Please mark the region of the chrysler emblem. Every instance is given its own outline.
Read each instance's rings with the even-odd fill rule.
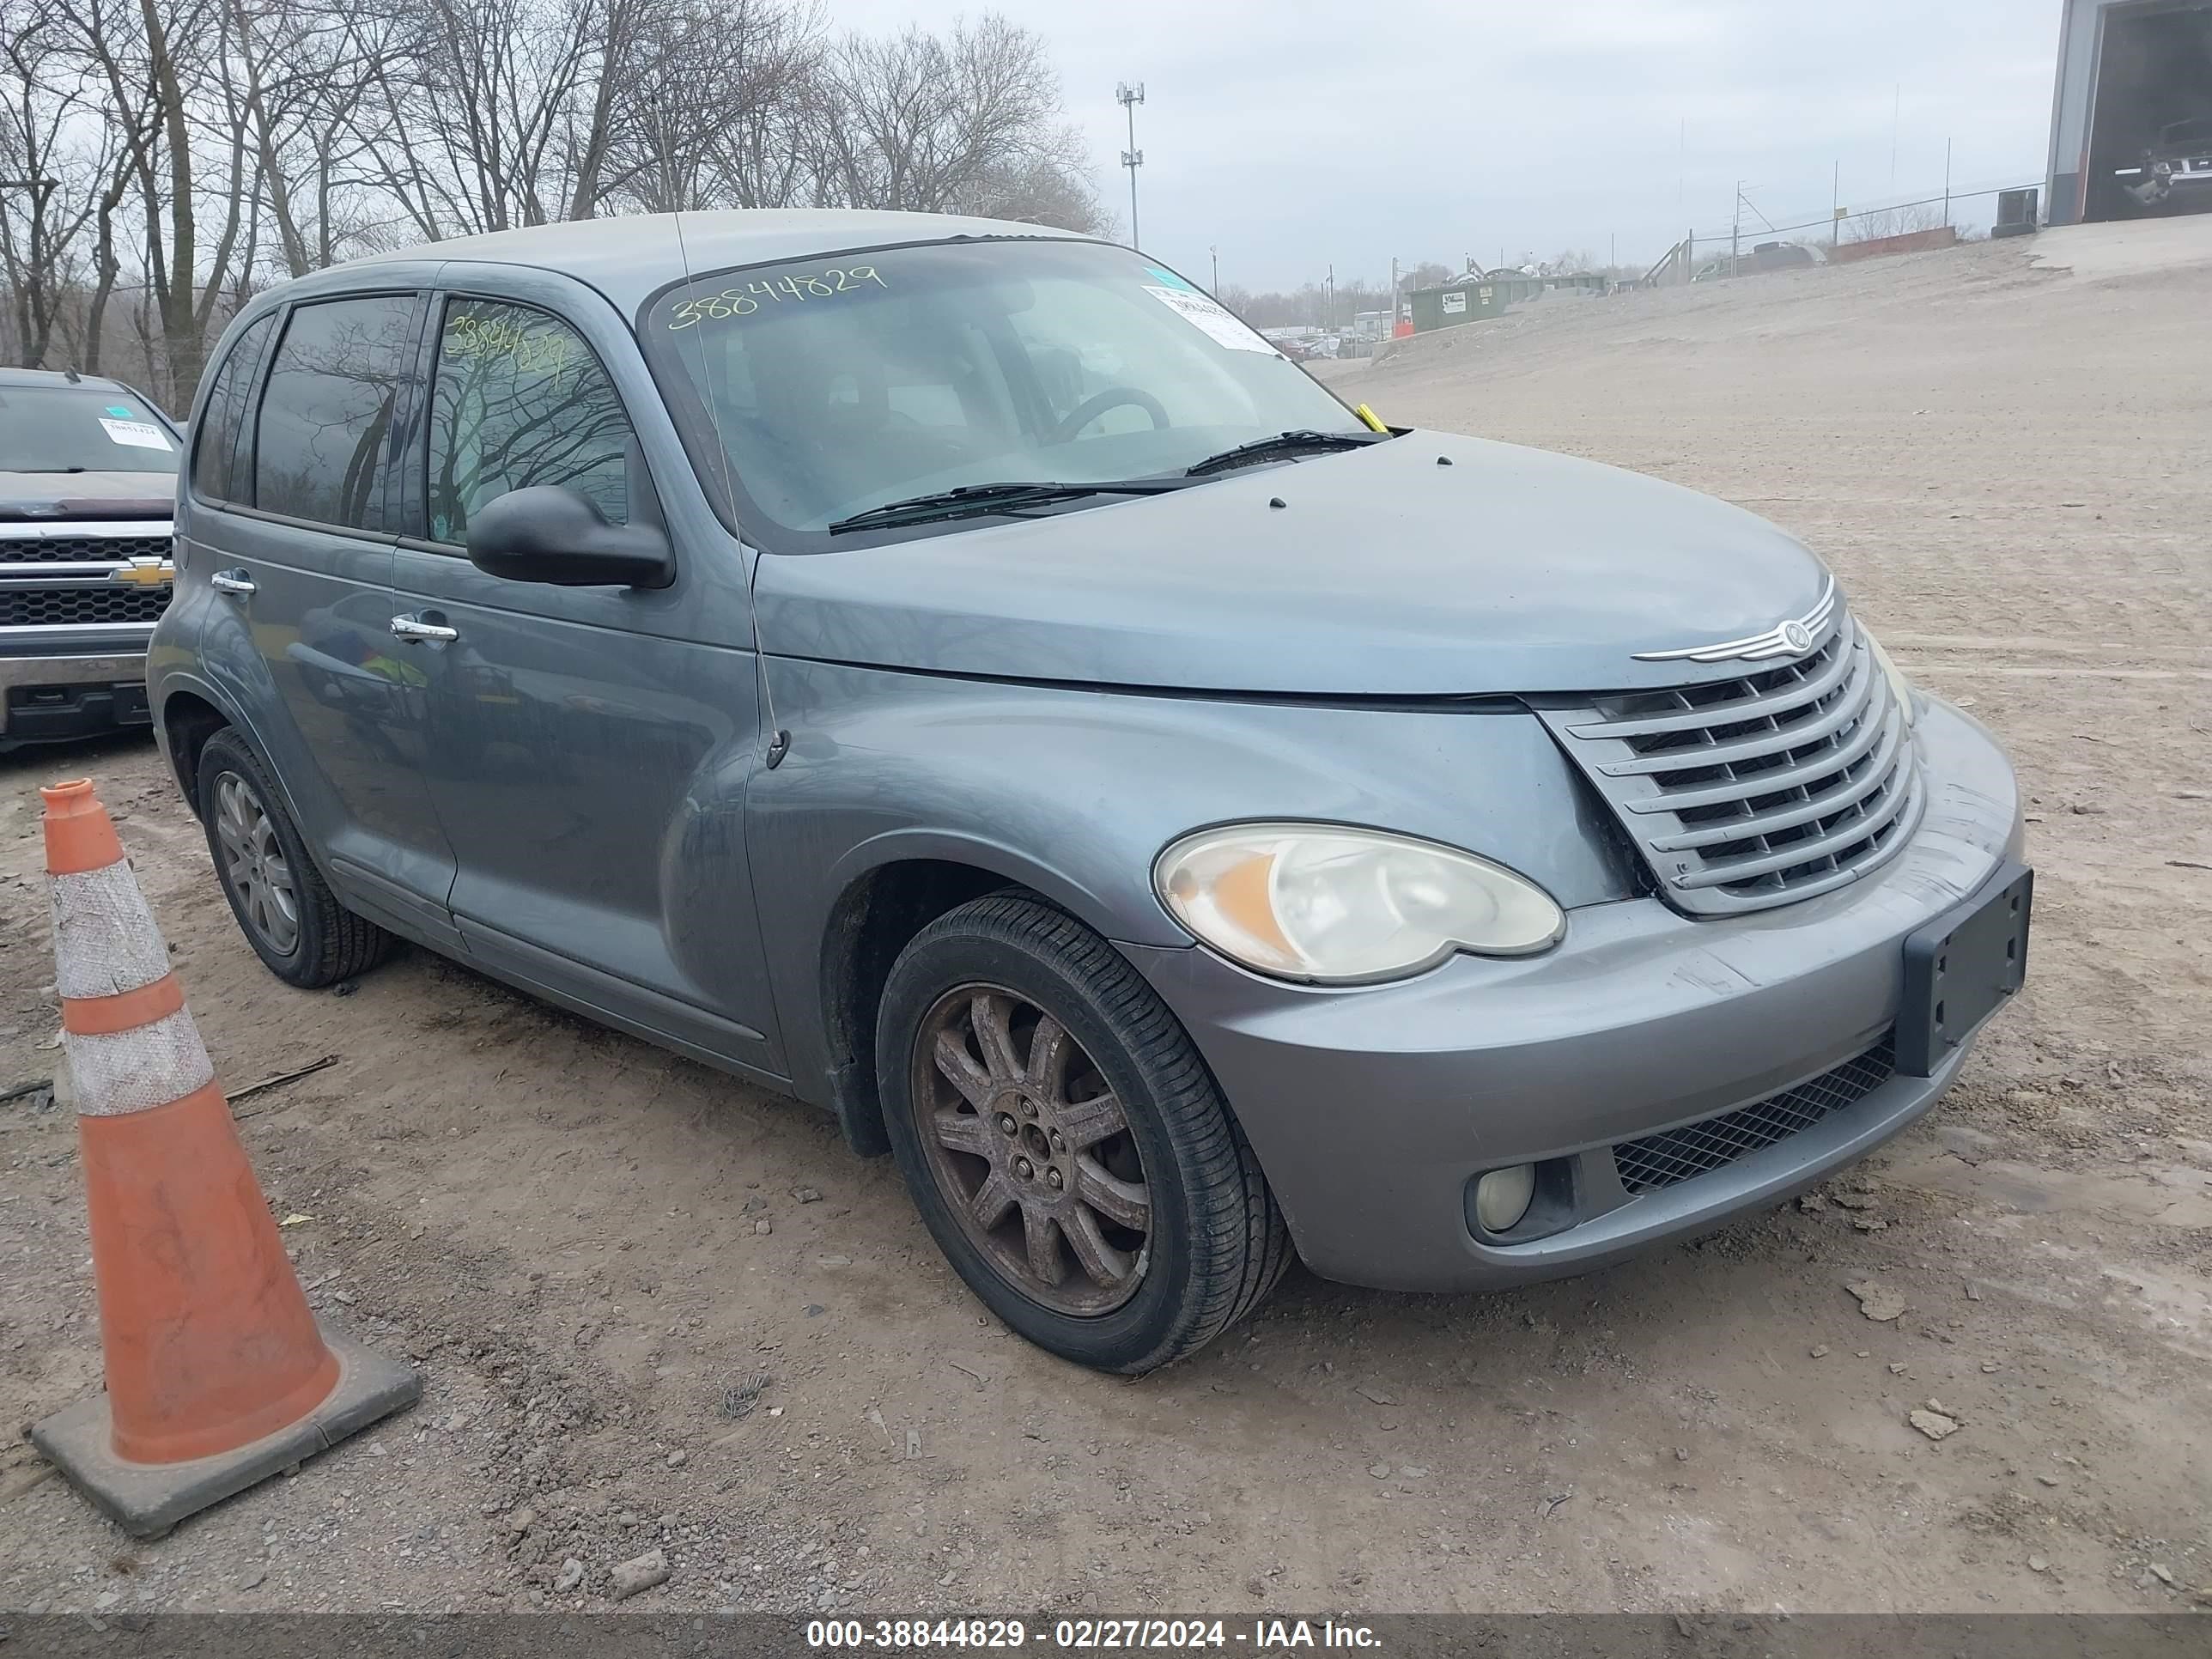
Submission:
[[[1651,662],[1682,661],[1715,663],[1737,660],[1760,661],[1803,655],[1811,650],[1833,616],[1837,602],[1833,577],[1827,580],[1815,605],[1802,617],[1787,619],[1759,634],[1729,641],[1635,654],[1635,660]]]

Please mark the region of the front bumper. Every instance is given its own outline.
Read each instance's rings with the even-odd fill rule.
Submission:
[[[1438,1291],[1494,1287],[1584,1271],[1780,1201],[1862,1156],[1926,1112],[1957,1073],[1963,1048],[1930,1078],[1897,1076],[1786,1139],[1671,1186],[1632,1196],[1613,1175],[1613,1146],[1771,1098],[1876,1047],[1897,1020],[1906,935],[1973,894],[2021,845],[2019,800],[2009,764],[1988,733],[1966,715],[1931,700],[1917,734],[1930,800],[1911,844],[1887,866],[1836,893],[1743,917],[1692,921],[1648,898],[1574,910],[1565,943],[1547,956],[1514,962],[1462,957],[1413,981],[1351,991],[1293,987],[1245,973],[1205,950],[1123,947],[1190,1030],[1249,1137],[1308,1266],[1330,1279],[1386,1288]],[[1549,1160],[1574,1173],[1571,1225],[1527,1243],[1484,1242],[1467,1221],[1468,1182],[1492,1168]]]
[[[137,649],[121,653],[0,656],[0,745],[70,739],[150,724],[143,643]]]

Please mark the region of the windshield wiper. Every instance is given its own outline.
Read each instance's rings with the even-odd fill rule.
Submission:
[[[1392,434],[1379,433],[1331,433],[1311,429],[1291,429],[1235,447],[1204,459],[1187,469],[1188,476],[1196,477],[1242,465],[1255,461],[1306,450],[1361,447],[1382,441]]]
[[[12,470],[27,474],[46,475],[58,474],[82,474],[88,469],[80,464],[57,467],[16,468]]]
[[[1097,495],[1154,495],[1185,487],[1179,480],[1133,479],[1087,483],[1033,481],[990,483],[963,486],[878,505],[828,524],[829,533],[1001,513],[1012,513]]]

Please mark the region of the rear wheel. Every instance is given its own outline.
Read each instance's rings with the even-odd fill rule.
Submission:
[[[234,732],[226,729],[213,735],[202,750],[196,769],[199,810],[223,892],[248,942],[275,975],[301,988],[320,988],[356,975],[384,959],[397,941],[386,931],[343,908],[313,864],[262,761]]]
[[[1014,1330],[1047,1350],[1096,1369],[1137,1374],[1200,1348],[1256,1306],[1289,1264],[1290,1240],[1254,1157],[1188,1038],[1155,993],[1109,944],[1062,914],[1023,896],[997,895],[967,903],[930,925],[902,953],[885,987],[879,1023],[878,1079],[893,1149],[926,1224],[966,1284]]]

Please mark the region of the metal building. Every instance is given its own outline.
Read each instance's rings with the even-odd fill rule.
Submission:
[[[2046,195],[2048,223],[2060,225],[2133,216],[2142,210],[2123,188],[2122,170],[2133,167],[2173,124],[2212,118],[2212,4],[2206,0],[2064,0]]]

